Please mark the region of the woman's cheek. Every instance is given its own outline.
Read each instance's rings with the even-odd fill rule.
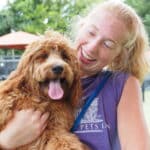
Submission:
[[[109,54],[106,54],[104,55],[99,58],[101,62],[102,62],[104,66],[109,65],[107,64],[111,63],[112,59],[113,61],[113,56]]]

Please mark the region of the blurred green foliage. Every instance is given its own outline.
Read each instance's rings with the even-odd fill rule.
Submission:
[[[62,32],[62,33],[67,32],[73,20],[72,20],[75,16],[84,14],[90,8],[92,7],[90,6],[99,2],[103,0],[14,0],[11,4],[8,0],[8,5],[4,9],[0,10],[0,35],[2,35],[8,33],[12,31],[17,31],[21,30],[32,33],[42,33],[49,28],[52,29]],[[149,35],[150,35],[150,0],[126,0],[124,1],[133,7],[134,7],[137,12],[142,18],[147,30]]]
[[[134,9],[135,7],[136,12],[140,15],[142,19],[147,31],[149,35],[150,38],[150,0],[126,0],[126,3],[133,7]]]
[[[85,13],[88,7],[97,2],[103,1],[101,0],[13,0],[15,1],[11,3],[9,1],[8,4],[6,8],[1,10],[0,13],[0,35],[11,32],[12,30],[16,31],[21,30],[28,32],[35,33],[43,33],[46,29],[51,28],[57,30],[61,32],[66,32],[68,28],[71,23],[73,17]],[[134,7],[139,15],[142,17],[144,23],[149,34],[150,36],[150,0],[125,0],[125,2]]]
[[[12,3],[8,3],[7,9],[2,10],[0,13],[0,35],[10,32],[12,30],[19,31],[17,30],[22,30],[27,32],[36,33],[43,33],[46,29],[51,28],[58,31],[63,32],[67,31],[67,29],[71,22],[71,19],[75,16],[82,13],[86,10],[87,6],[91,5],[99,0],[16,0]]]

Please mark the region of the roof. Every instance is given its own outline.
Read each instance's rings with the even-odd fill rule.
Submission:
[[[7,49],[11,48],[20,49],[25,49],[26,46],[30,43],[38,39],[39,37],[40,36],[29,33],[21,31],[17,31],[19,32],[14,32],[6,34],[2,36],[0,36],[0,48],[9,48]]]

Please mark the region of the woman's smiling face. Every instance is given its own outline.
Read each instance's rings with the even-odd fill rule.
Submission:
[[[78,55],[77,55],[80,65],[83,77],[84,76],[89,76],[89,75],[97,73],[99,71],[104,67],[111,63],[114,58],[120,53],[122,46],[123,41],[126,39],[127,31],[125,25],[119,20],[114,16],[108,12],[104,11],[95,12],[96,12],[92,14],[87,18],[86,22],[83,23],[78,32],[76,40],[76,44],[78,51]]]

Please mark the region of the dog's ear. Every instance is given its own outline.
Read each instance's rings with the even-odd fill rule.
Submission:
[[[82,92],[81,91],[81,87],[80,78],[76,76],[73,83],[71,94],[71,105],[74,107],[78,107],[80,103],[81,94]]]
[[[27,67],[30,63],[29,64],[29,59],[26,59],[22,58],[19,62],[18,66],[17,66],[16,70],[12,71],[8,77],[7,80],[6,79],[3,83],[3,89],[0,90],[0,92],[4,92],[6,93],[15,88],[21,85],[22,83],[23,81],[24,83],[26,76],[27,78]]]
[[[35,41],[30,44],[26,47],[26,49],[21,58],[15,71],[15,76],[23,76],[21,77],[28,75],[26,74],[30,75],[27,73],[29,71],[29,67],[31,72],[33,62],[33,58],[34,58],[37,52],[41,47],[42,45],[40,41],[41,40],[36,40],[38,41]]]
[[[33,42],[27,46],[27,47],[20,60],[18,65],[17,69],[21,71],[21,70],[25,70],[26,67],[27,69],[28,65],[31,65],[32,59],[40,48],[41,48],[42,44],[41,45],[40,39],[38,42],[38,40],[34,42]]]
[[[3,89],[0,90],[0,92],[7,92],[12,89],[19,86],[19,85],[25,81],[25,78],[29,78],[29,73],[27,73],[27,72],[30,66],[30,70],[32,69],[31,60],[32,62],[32,57],[34,57],[35,51],[40,48],[39,47],[38,42],[34,42],[30,44],[26,49],[22,56],[16,69],[14,70],[16,71],[10,72],[12,73],[8,76],[7,80],[6,80],[2,83],[3,85]]]
[[[17,87],[22,78],[22,77],[21,73],[19,77],[19,72],[18,74],[16,70],[12,72],[11,73],[7,79],[8,80],[6,80],[2,82],[1,81],[2,88],[0,89],[0,93],[7,93],[12,90],[16,87]]]
[[[74,107],[78,107],[80,105],[80,101],[82,93],[81,84],[80,76],[80,72],[79,65],[78,65],[74,68],[76,68],[75,75],[74,74],[74,79],[71,89],[71,94],[70,98],[72,106]]]

